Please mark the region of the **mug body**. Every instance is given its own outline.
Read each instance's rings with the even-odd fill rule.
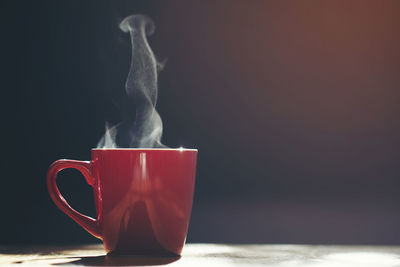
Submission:
[[[193,149],[92,149],[92,173],[94,180],[94,186],[95,202],[98,215],[98,223],[106,252],[148,255],[180,254],[185,241],[188,228],[192,205],[194,191],[197,150]]]

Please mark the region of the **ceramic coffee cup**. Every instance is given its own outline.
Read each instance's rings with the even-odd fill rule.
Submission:
[[[185,241],[188,228],[192,205],[194,190],[197,156],[197,149],[91,149],[91,161],[57,160],[50,166],[47,175],[47,187],[52,199],[58,207],[90,233],[103,241],[105,251],[124,254],[157,255],[173,254],[180,255]],[[56,177],[58,172],[67,168],[75,168],[82,173],[89,185],[93,186],[97,215],[96,219],[84,215],[71,208],[59,191],[56,184]]]

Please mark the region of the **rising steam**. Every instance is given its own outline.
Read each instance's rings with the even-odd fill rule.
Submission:
[[[131,37],[132,53],[131,63],[129,73],[126,82],[126,92],[129,103],[135,105],[137,111],[133,114],[126,114],[126,118],[120,123],[111,127],[106,123],[106,132],[99,142],[97,148],[116,148],[120,147],[135,148],[143,148],[166,147],[160,142],[162,134],[162,122],[158,113],[155,109],[157,98],[157,74],[162,65],[158,63],[148,43],[146,36],[153,34],[155,27],[154,23],[149,17],[142,15],[132,15],[125,18],[120,24],[120,29],[125,32],[129,32]]]

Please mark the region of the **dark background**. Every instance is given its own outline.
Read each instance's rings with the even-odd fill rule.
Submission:
[[[155,19],[156,31],[149,41],[159,59],[169,58],[166,67],[160,75],[158,109],[164,123],[163,143],[171,147],[199,148],[196,191],[188,242],[371,244],[400,244],[400,142],[399,138],[400,84],[400,1],[95,1],[50,1],[1,1],[2,71],[1,87],[2,97],[0,216],[0,244],[73,243],[98,242],[52,204],[45,186],[45,176],[48,166],[58,158],[87,159],[103,133],[105,121],[116,122],[121,119],[120,107],[130,59],[129,36],[119,31],[118,24],[126,15],[143,12]],[[67,170],[59,174],[58,185],[71,206],[94,217],[93,193],[77,171]]]

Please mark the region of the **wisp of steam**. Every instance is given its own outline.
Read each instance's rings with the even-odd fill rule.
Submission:
[[[162,121],[155,107],[157,99],[157,75],[163,64],[158,63],[147,41],[147,36],[153,34],[155,27],[154,22],[148,17],[144,15],[130,15],[123,20],[120,24],[120,29],[125,32],[129,32],[131,39],[132,53],[130,69],[126,82],[126,95],[130,104],[135,105],[137,111],[132,114],[125,114],[124,120],[118,124],[111,127],[106,123],[106,132],[97,145],[98,148],[149,148],[166,147],[160,142],[162,134]]]

